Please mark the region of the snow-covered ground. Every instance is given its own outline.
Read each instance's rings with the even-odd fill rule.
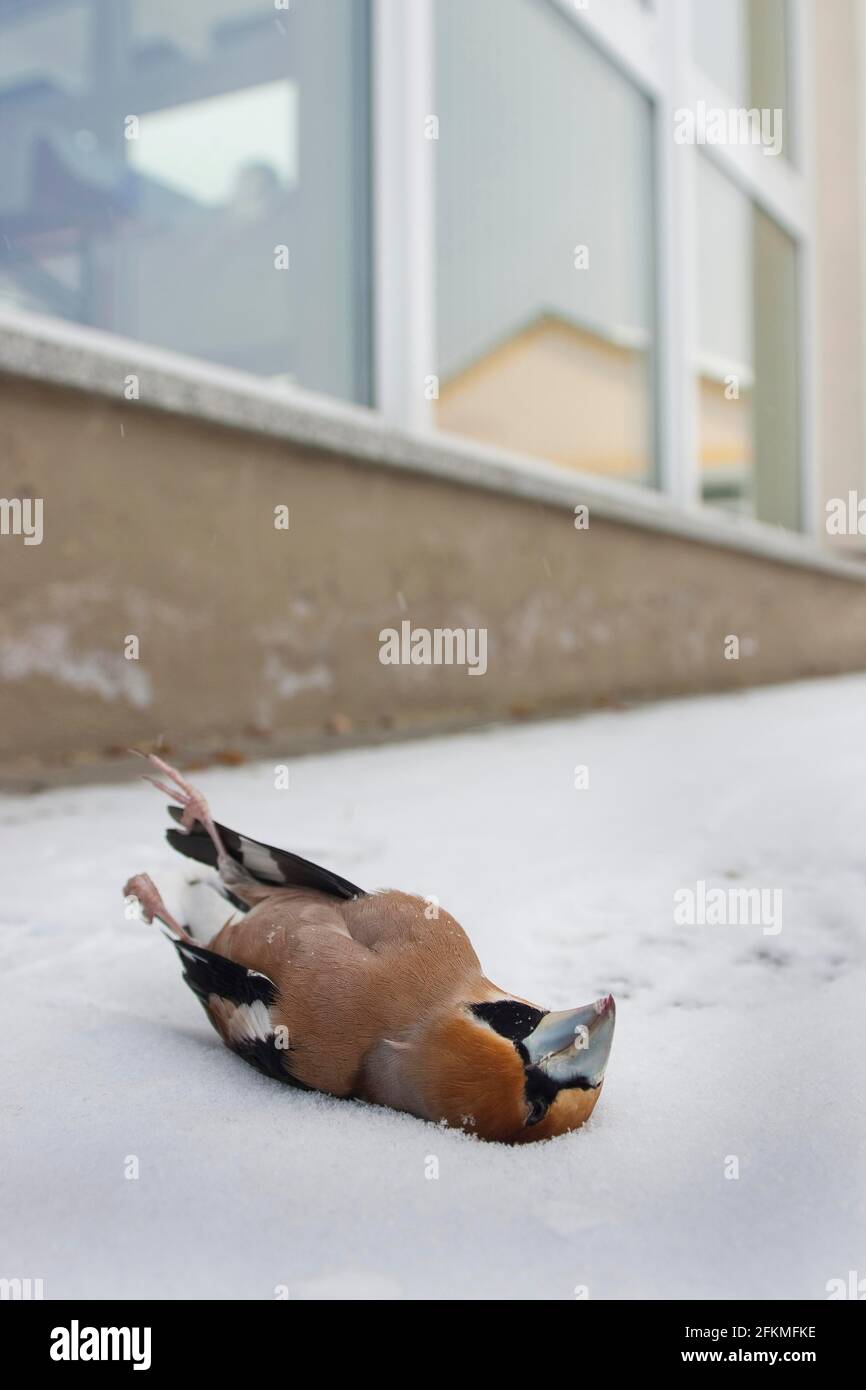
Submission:
[[[827,1280],[865,1272],[863,1199],[866,1047],[866,678],[855,677],[294,761],[288,790],[275,790],[273,763],[209,772],[198,778],[222,821],[324,863],[365,886],[395,886],[436,896],[463,922],[493,980],[550,1008],[580,1005],[612,989],[619,1015],[605,1092],[587,1128],[557,1141],[512,1149],[483,1143],[400,1114],[279,1087],[222,1049],[157,929],[124,919],[120,888],[132,871],[150,870],[171,906],[187,866],[161,839],[165,804],[144,782],[1,800],[3,965],[0,1277],[44,1278],[46,1296],[250,1298],[381,1297],[591,1297],[826,1297]],[[702,880],[710,887],[781,889],[782,925],[677,925],[673,894]],[[575,766],[588,767],[590,788],[575,789]]]

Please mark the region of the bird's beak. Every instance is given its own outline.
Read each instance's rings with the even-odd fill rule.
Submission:
[[[532,1064],[536,1065],[561,1086],[593,1089],[601,1084],[611,1047],[615,1021],[615,1007],[613,997],[608,995],[590,1005],[569,1011],[552,1012],[545,1015],[534,1031],[522,1041]]]

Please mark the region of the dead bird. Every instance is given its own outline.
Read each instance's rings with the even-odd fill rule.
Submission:
[[[226,1046],[268,1075],[299,1088],[361,1099],[463,1129],[486,1140],[516,1143],[545,1139],[576,1129],[588,1119],[600,1095],[614,1032],[615,1006],[611,995],[574,1010],[550,1012],[489,982],[461,925],[447,912],[420,897],[393,890],[368,892],[338,875],[289,852],[268,846],[216,823],[203,796],[171,766],[152,754],[148,760],[160,777],[147,778],[175,802],[168,811],[181,828],[168,828],[167,839],[183,854],[216,870],[230,915],[214,936],[193,922],[182,925],[170,914],[148,874],[130,878],[123,894],[137,898],[146,921],[160,920],[177,949],[187,981]]]

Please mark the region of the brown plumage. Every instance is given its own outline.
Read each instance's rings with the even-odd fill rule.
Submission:
[[[552,1014],[498,988],[486,978],[465,932],[450,914],[421,898],[395,891],[366,893],[341,877],[288,853],[261,844],[215,823],[203,798],[169,765],[153,757],[149,760],[170,783],[149,779],[180,804],[169,809],[182,828],[167,831],[170,842],[184,854],[216,868],[233,911],[206,945],[170,915],[149,877],[140,874],[126,883],[125,895],[137,897],[147,920],[161,919],[178,949],[187,979],[226,1045],[265,1072],[297,1086],[389,1106],[493,1140],[520,1142],[551,1137],[578,1127],[588,1118],[599,1096],[613,1033],[614,1007],[611,997],[574,1011]]]

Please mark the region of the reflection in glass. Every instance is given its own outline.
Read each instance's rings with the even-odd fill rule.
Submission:
[[[369,400],[367,66],[367,5],[357,0],[298,0],[278,11],[271,0],[60,0],[33,0],[26,6],[0,7],[0,300],[358,401]]]
[[[438,424],[444,429],[575,468],[645,483],[653,480],[652,348],[654,342],[651,113],[647,101],[597,53],[556,7],[527,0],[436,0],[437,209]]]
[[[702,155],[698,163],[698,336],[699,450],[702,497],[707,501],[759,519],[796,528],[800,523],[797,337],[797,254],[792,240]]]

